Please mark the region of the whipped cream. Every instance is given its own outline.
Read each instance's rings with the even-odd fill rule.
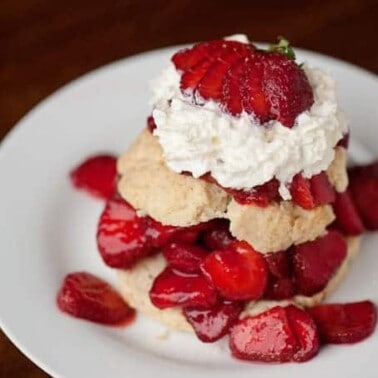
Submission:
[[[180,92],[180,76],[172,63],[155,82],[153,88],[153,117],[157,126],[154,133],[158,138],[163,150],[165,161],[170,168],[177,172],[189,171],[196,178],[209,172],[223,187],[238,189],[249,189],[275,178],[280,182],[279,193],[284,200],[292,198],[287,187],[294,175],[300,172],[307,178],[327,169],[335,156],[334,147],[347,131],[347,122],[337,103],[335,81],[327,74],[304,64],[303,68],[313,89],[314,103],[310,109],[300,114],[292,128],[285,127],[280,122],[272,121],[261,127],[252,115],[243,112],[238,118],[224,113],[214,101],[208,101],[201,105],[194,104]]]

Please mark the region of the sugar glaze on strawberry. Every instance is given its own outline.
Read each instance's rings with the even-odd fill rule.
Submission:
[[[347,131],[347,123],[337,104],[335,82],[331,77],[321,71],[304,65],[302,69],[293,61],[277,53],[256,52],[252,45],[234,41],[219,41],[213,43],[220,45],[234,43],[227,53],[222,55],[222,47],[214,48],[211,43],[196,45],[198,50],[209,50],[219,57],[210,63],[204,57],[199,63],[194,59],[194,67],[180,61],[180,52],[173,57],[175,64],[171,64],[156,81],[153,87],[153,116],[156,126],[153,132],[158,138],[163,149],[166,162],[171,169],[177,172],[189,172],[196,178],[209,172],[222,187],[237,189],[250,189],[276,178],[280,182],[279,193],[284,200],[292,198],[287,186],[295,175],[302,172],[306,179],[327,169],[334,157],[334,147]],[[241,56],[251,59],[257,54],[253,64],[243,66]],[[285,97],[285,102],[277,96],[279,84],[284,88],[280,94]],[[308,100],[300,102],[302,91]],[[279,75],[283,82],[269,78]],[[237,56],[233,56],[233,49],[239,51]],[[184,50],[182,54],[187,54],[192,50]],[[308,93],[308,82],[312,93]]]

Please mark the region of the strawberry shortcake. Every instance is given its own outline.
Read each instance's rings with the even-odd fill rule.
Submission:
[[[97,243],[103,262],[117,271],[120,294],[130,306],[164,323],[172,329],[194,332],[202,342],[213,342],[228,335],[232,355],[238,358],[266,362],[306,361],[316,355],[321,342],[353,342],[361,340],[372,333],[376,320],[375,306],[369,301],[336,305],[320,304],[341,282],[359,248],[359,235],[364,231],[369,214],[368,197],[358,201],[367,204],[361,211],[354,201],[355,184],[349,190],[346,160],[349,133],[346,117],[338,105],[334,80],[327,73],[296,60],[294,52],[284,39],[268,49],[261,49],[249,42],[245,36],[238,36],[200,43],[175,53],[153,85],[152,111],[145,128],[133,144],[117,161],[117,188],[108,200],[99,221]],[[354,175],[365,175],[356,169]]]

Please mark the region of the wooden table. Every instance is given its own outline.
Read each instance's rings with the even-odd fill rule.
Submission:
[[[147,50],[180,43],[215,38],[240,32],[248,34],[251,39],[259,41],[274,41],[277,35],[284,35],[296,46],[317,51],[344,59],[378,73],[377,25],[378,0],[290,1],[245,1],[231,0],[227,2],[202,0],[140,1],[98,1],[0,0],[0,139],[4,136],[24,114],[40,101],[62,85],[90,70],[117,59]],[[47,377],[25,357],[0,332],[0,377]]]

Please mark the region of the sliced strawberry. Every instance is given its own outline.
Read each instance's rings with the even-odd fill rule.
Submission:
[[[167,245],[163,248],[163,252],[164,256],[167,261],[169,266],[173,269],[178,270],[185,273],[200,273],[200,265],[208,253],[205,249],[199,246],[195,245],[191,245],[186,243],[180,242],[172,242]]]
[[[342,343],[353,343],[358,342],[366,338],[372,334],[375,328],[377,320],[377,313],[375,305],[369,301],[363,301],[354,303],[340,304],[325,304],[316,306],[308,309],[309,312],[314,319],[318,327],[320,337],[322,342],[339,344]]]
[[[201,98],[206,100],[211,99],[216,100],[220,100],[222,93],[222,86],[224,77],[226,73],[230,67],[232,63],[232,58],[230,61],[224,60],[219,60],[213,63],[208,70],[202,79],[199,83],[196,89],[197,93]],[[238,59],[238,56],[234,54],[233,57]]]
[[[279,306],[275,307],[256,316],[250,316],[239,321],[231,328],[230,337],[230,348],[233,356],[240,359],[265,362],[288,362],[292,360],[293,356],[299,349],[298,344],[290,323],[288,319],[286,309]]]
[[[349,190],[342,193],[337,193],[335,201],[333,204],[333,209],[336,217],[335,226],[343,233],[347,235],[358,235],[364,232],[364,227],[353,202]]]
[[[342,235],[336,231],[329,231],[327,234],[312,241],[297,245],[292,248],[294,271],[296,286],[299,293],[310,296],[324,289],[324,288],[340,266],[346,256],[347,250],[347,245]]]
[[[265,298],[277,300],[290,298],[294,296],[296,292],[294,283],[292,277],[291,261],[290,261],[288,251],[280,251],[278,252],[271,253],[264,255],[264,256],[269,268],[269,275],[268,286],[264,296]]]
[[[285,307],[277,306],[254,317],[249,316],[240,321],[231,329],[230,340],[230,347],[233,355],[238,358],[255,361],[268,362],[287,362],[292,361],[301,362],[306,361],[318,354],[319,344],[316,326],[313,320],[308,314],[294,306]]]
[[[270,105],[263,91],[264,69],[263,61],[256,60],[252,58],[248,63],[241,86],[242,103],[244,110],[248,113],[253,113],[258,118],[261,123],[264,123],[271,119],[270,109]]]
[[[251,204],[256,204],[261,207],[265,207],[269,205],[273,201],[279,198],[279,191],[278,193],[279,183],[275,178],[262,185],[259,185],[249,190],[240,190],[228,188],[224,188],[226,192],[233,196],[233,197],[238,203],[246,205]]]
[[[116,183],[116,158],[111,155],[97,155],[95,156],[91,156],[71,171],[70,178],[73,185],[77,188],[85,191],[94,196],[102,199],[106,199],[111,197],[115,191]]]
[[[152,133],[156,128],[156,125],[154,119],[151,114],[147,119],[147,126],[148,130]]]
[[[145,225],[145,235],[148,242],[151,246],[157,249],[161,248],[167,244],[173,239],[174,239],[179,232],[181,228],[179,227],[165,225],[149,217],[143,217],[142,221]]]
[[[201,266],[202,271],[208,279],[216,288],[224,298],[232,300],[249,300],[256,299],[262,296],[267,284],[268,271],[266,263],[261,254],[257,252],[245,242],[235,242],[226,249],[214,251],[206,257]]]
[[[193,95],[195,89],[204,76],[212,63],[210,60],[205,59],[201,61],[195,66],[194,66],[192,70],[187,71],[182,75],[181,80],[181,85],[180,87],[185,96],[189,96]]]
[[[299,345],[299,349],[293,354],[292,360],[298,362],[303,362],[308,360],[315,356],[318,352],[319,348],[319,341],[317,328],[315,323],[311,316],[306,312],[292,305],[286,307],[286,311],[289,322],[297,341]]]
[[[315,202],[311,190],[311,186],[309,180],[305,178],[300,174],[296,174],[293,178],[292,182],[290,186],[290,192],[292,197],[292,201],[296,204],[300,206],[305,209],[311,209],[315,207]]]
[[[97,244],[101,255],[105,263],[111,267],[118,268],[129,268],[142,257],[151,252],[151,247],[148,243],[145,233],[146,228],[146,224],[143,218],[139,218],[133,208],[125,201],[117,196],[107,201],[104,211],[100,216],[97,233]]]
[[[210,251],[215,250],[219,250],[227,248],[235,239],[231,234],[229,230],[229,221],[225,220],[219,220],[218,224],[214,226],[214,228],[204,232],[202,238],[204,244]]]
[[[263,57],[264,73],[263,89],[266,100],[270,105],[270,115],[287,127],[292,127],[298,115],[311,107],[314,101],[312,89],[307,77],[304,72],[295,62],[284,55],[274,52],[269,52]]]
[[[285,278],[291,276],[291,270],[289,256],[287,250],[282,251],[274,252],[266,254],[264,256],[268,266],[270,274],[274,277],[279,278]]]
[[[305,110],[309,109],[313,102],[313,96],[312,89],[304,72],[295,62],[282,54],[257,50],[253,45],[232,41],[215,40],[210,42],[197,44],[191,48],[180,51],[173,56],[172,60],[176,68],[181,74],[181,89],[184,94],[192,97],[194,103],[200,103],[199,98],[218,101],[221,108],[236,116],[241,114],[243,110],[259,119],[262,124],[275,118],[287,127],[292,127],[297,116]],[[194,90],[198,87],[198,91]]]
[[[221,99],[221,103],[223,103],[225,108],[231,115],[235,116],[240,115],[243,109],[242,104],[242,99],[240,91],[242,77],[244,72],[246,63],[244,57],[233,64],[225,75],[223,83],[223,91]]]
[[[215,304],[217,300],[217,295],[215,290],[203,276],[194,274],[191,275],[175,271],[167,267],[164,271],[157,276],[149,293],[151,302],[158,308],[162,309],[171,307],[182,306],[189,306],[209,308]]]
[[[349,186],[352,198],[365,227],[370,230],[378,230],[378,162],[376,162],[365,166],[355,167],[349,170],[349,176],[350,186]]]
[[[184,308],[183,312],[187,320],[192,326],[198,338],[204,342],[213,342],[221,338],[226,335],[231,327],[237,320],[244,307],[238,302],[222,302],[208,309],[206,309],[191,307]]]
[[[67,275],[64,280],[57,296],[57,303],[59,308],[63,311],[75,317],[86,319],[94,322],[112,325],[120,324],[132,320],[135,315],[135,311],[127,305],[119,294],[105,281],[87,272],[76,272]]]
[[[311,193],[316,207],[317,206],[323,205],[333,203],[335,200],[336,195],[334,190],[330,182],[326,173],[322,172],[318,174],[313,176],[308,180],[310,181]]]

